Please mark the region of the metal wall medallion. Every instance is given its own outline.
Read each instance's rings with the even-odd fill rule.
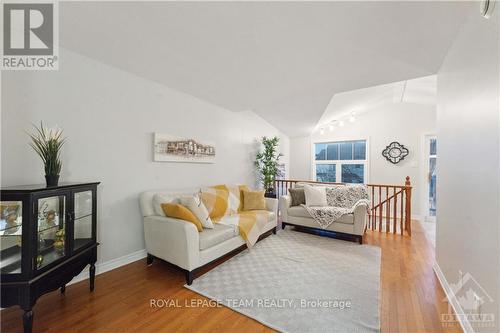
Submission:
[[[409,150],[404,146],[397,142],[392,142],[382,151],[382,155],[390,162],[394,164],[398,163],[402,160],[409,154]]]

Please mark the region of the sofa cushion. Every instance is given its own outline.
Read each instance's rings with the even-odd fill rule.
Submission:
[[[201,233],[199,233],[199,249],[204,250],[213,246],[214,246],[239,235],[238,228],[235,228],[234,226],[218,223],[214,225],[214,229],[206,229]]]
[[[306,203],[304,188],[296,188],[294,189],[290,188],[288,190],[291,197],[291,206],[299,206]]]
[[[313,186],[309,185],[305,185],[304,188],[306,204],[308,206],[327,206],[326,188],[324,187]]]
[[[179,200],[183,206],[187,207],[198,219],[202,223],[203,227],[209,229],[213,229],[214,227],[213,223],[206,208],[201,200],[198,196],[182,196]]]
[[[288,215],[296,217],[301,217],[310,218],[312,219],[311,215],[308,212],[303,206],[295,206],[288,208]],[[343,215],[342,217],[335,221],[335,222],[340,223],[350,224],[354,224],[354,215],[352,214],[346,214],[348,215]]]

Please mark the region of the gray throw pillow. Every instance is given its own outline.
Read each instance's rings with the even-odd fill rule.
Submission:
[[[291,206],[299,206],[306,203],[305,196],[304,188],[296,188],[294,189],[288,189],[289,193],[291,197]]]

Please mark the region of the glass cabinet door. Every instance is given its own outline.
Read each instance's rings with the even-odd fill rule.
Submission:
[[[0,201],[0,268],[1,274],[21,274],[21,265],[22,229],[22,201]]]
[[[36,268],[40,269],[52,263],[61,258],[65,255],[66,247],[65,243],[66,241],[65,235],[66,225],[66,195],[55,196],[40,198],[37,201],[38,226],[37,231],[37,251],[35,261]]]
[[[86,191],[78,192],[74,193],[74,225],[73,250],[77,250],[87,245],[92,242],[92,232],[93,206],[93,193],[90,189]]]

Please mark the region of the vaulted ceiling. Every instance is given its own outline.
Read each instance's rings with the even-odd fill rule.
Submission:
[[[327,128],[330,124],[342,120],[346,121],[352,113],[356,116],[378,109],[377,107],[393,104],[407,103],[431,106],[436,106],[437,101],[436,90],[436,75],[433,75],[425,77],[379,85],[335,94],[330,101],[323,114],[317,124],[316,129]]]
[[[361,2],[77,2],[60,2],[60,45],[98,60],[208,101],[236,112],[246,110],[252,110],[291,137],[309,134],[323,114],[332,96],[341,92],[429,75],[437,72],[464,18],[472,10],[470,2]]]

